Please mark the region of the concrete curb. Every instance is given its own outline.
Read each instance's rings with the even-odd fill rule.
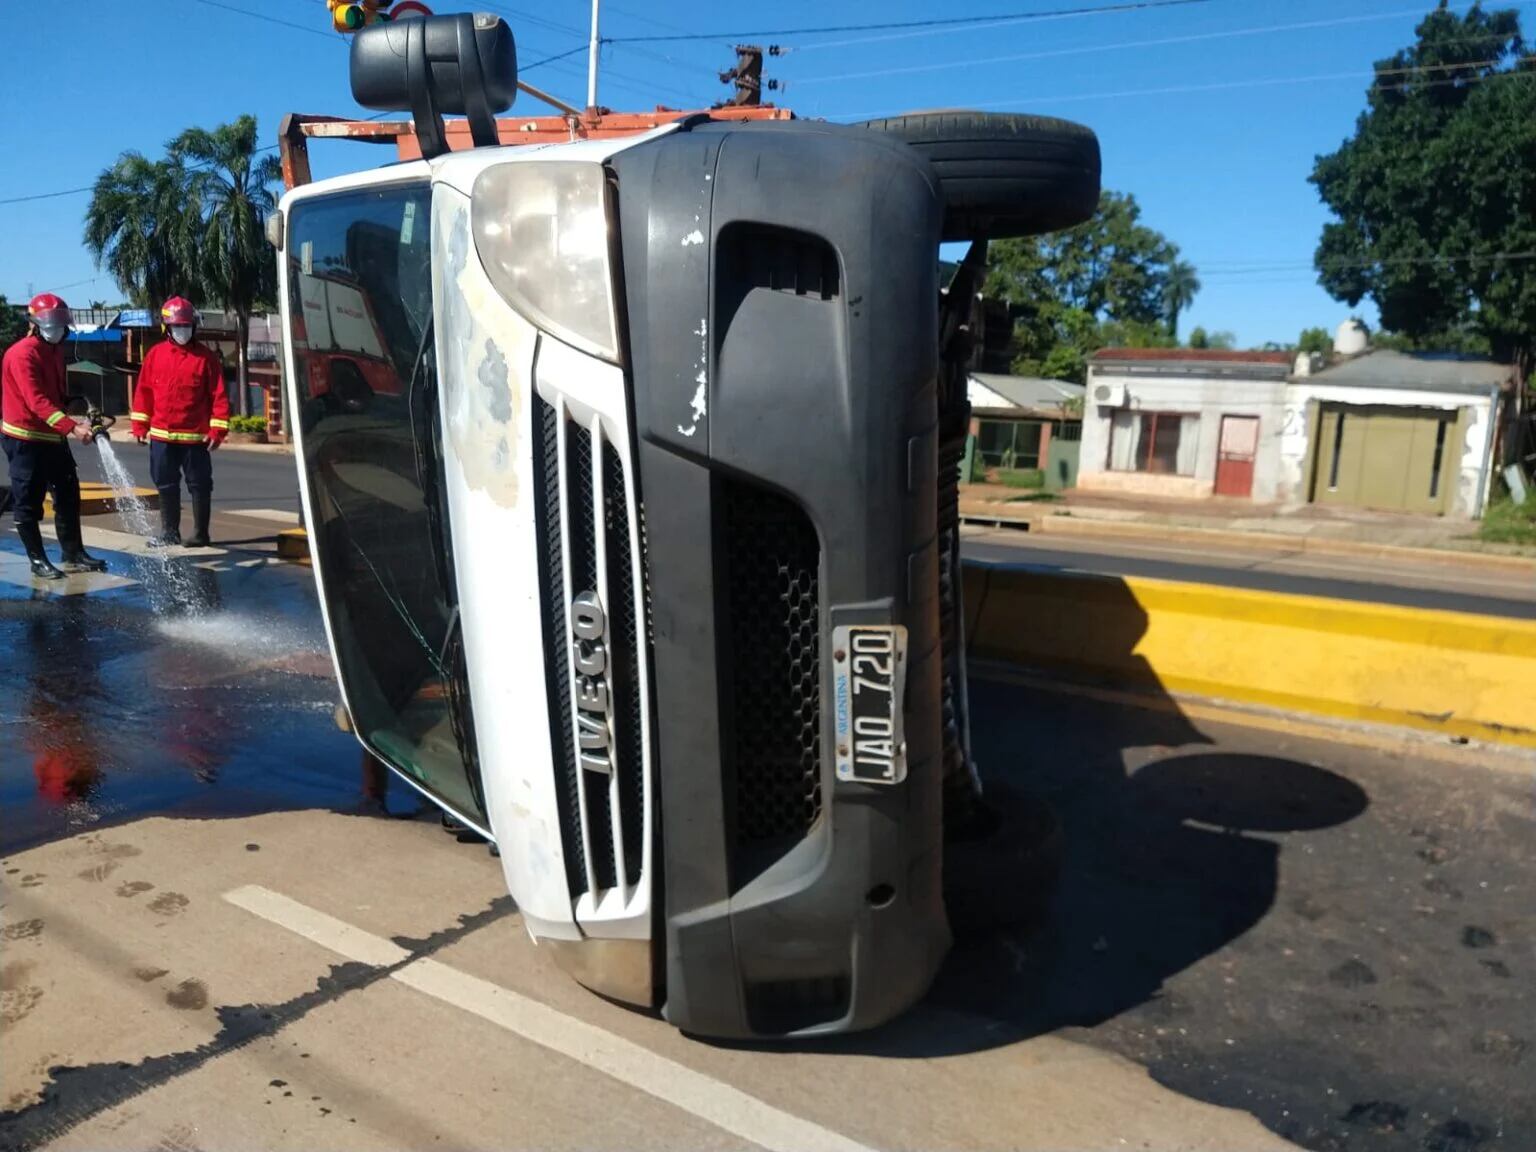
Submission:
[[[1291,712],[1436,732],[1444,736],[1536,748],[1536,717],[1530,705],[1529,685],[1536,681],[1536,622],[1142,579],[1046,573],[982,564],[966,564],[964,577],[971,654],[1020,666],[1089,677],[1115,687],[1202,696]]]
[[[1039,534],[1081,537],[1116,537],[1205,544],[1225,544],[1251,550],[1356,556],[1363,558],[1395,559],[1454,565],[1471,565],[1536,573],[1536,557],[1476,550],[1397,545],[1323,537],[1205,528],[1134,521],[1115,521],[1046,513],[1031,515],[1000,515],[974,509],[961,511],[961,522],[990,526],[1021,526]]]
[[[119,512],[117,493],[111,486],[92,482],[81,482],[81,516],[92,516]],[[149,510],[157,510],[159,506],[159,496],[157,490],[150,488],[134,488],[133,493]],[[45,515],[53,515],[53,505],[51,496],[45,498],[44,507]]]

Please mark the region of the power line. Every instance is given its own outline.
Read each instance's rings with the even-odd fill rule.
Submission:
[[[29,195],[0,199],[0,205],[6,205],[57,198],[93,191],[94,185],[83,187]]]
[[[583,44],[567,51],[549,56],[527,65],[519,65],[518,70],[520,74],[547,65],[552,64],[588,50],[588,44]]]
[[[242,15],[267,23],[279,25],[309,34],[322,37],[334,43],[342,43],[341,38],[336,34],[322,31],[312,26],[289,21],[215,0],[194,0],[194,2]]]
[[[1018,54],[801,78],[790,82],[796,87],[842,81],[977,67],[992,64],[1050,59],[1120,50],[1147,48],[1352,25],[1423,15],[1422,7],[1377,14],[1361,15],[1331,19],[1111,43]],[[1458,42],[1484,43],[1508,38],[1499,34],[1487,34],[1482,36],[1459,38]],[[1517,6],[1530,6],[1535,0],[1511,0]]]
[[[1310,75],[1297,75],[1228,82],[1058,96],[1032,96],[998,101],[966,102],[966,110],[981,110],[1080,102],[1105,99],[1122,99],[1164,95],[1189,94],[1344,80],[1376,79],[1382,76],[1419,72],[1498,65],[1504,61],[1495,60],[1449,65],[1436,65],[1368,72],[1346,72]],[[1469,84],[1498,79],[1536,79],[1536,70],[1512,70],[1477,75],[1424,81],[1414,86],[1420,89]],[[900,111],[883,110],[826,114],[828,119],[855,120],[900,115]]]
[[[688,33],[634,37],[607,38],[608,42],[618,44],[712,40],[734,41],[773,37],[872,31],[953,28],[1039,20],[1068,16],[1127,12],[1208,4],[1215,0],[1124,0],[1120,3],[1077,8],[982,16],[956,17],[914,21],[888,22],[793,28],[762,29],[730,32]]]

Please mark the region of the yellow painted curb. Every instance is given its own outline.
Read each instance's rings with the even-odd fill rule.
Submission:
[[[108,514],[118,511],[117,494],[111,486],[93,482],[81,482],[81,516]],[[159,508],[159,496],[157,490],[150,488],[134,488],[133,492],[147,509],[154,510]],[[53,512],[52,498],[45,496],[44,507],[45,514],[51,516]]]
[[[1302,713],[1407,727],[1481,740],[1536,748],[1536,622],[1144,579],[1058,574],[967,564],[964,577],[971,650],[975,655],[1019,665],[1083,673],[1112,684],[1199,695]]]
[[[304,528],[291,528],[280,531],[277,537],[277,551],[280,558],[299,563],[309,563],[310,557],[307,533]]]

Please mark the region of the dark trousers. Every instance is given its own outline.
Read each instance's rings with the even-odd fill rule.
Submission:
[[[45,494],[51,493],[54,501],[55,516],[60,525],[79,523],[80,487],[74,458],[67,442],[43,442],[0,436],[8,462],[14,522],[18,529],[41,521]]]
[[[168,490],[179,496],[182,476],[185,475],[187,490],[195,497],[212,495],[212,474],[209,448],[203,443],[172,443],[150,440],[150,466],[153,482],[163,496]]]

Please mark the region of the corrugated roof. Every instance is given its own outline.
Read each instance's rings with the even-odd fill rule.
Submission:
[[[1495,362],[1447,354],[1405,353],[1392,350],[1374,350],[1363,355],[1342,360],[1297,381],[1322,385],[1376,388],[1403,388],[1428,391],[1471,392],[1484,393],[1513,380],[1513,367]]]
[[[1068,400],[1085,398],[1086,390],[1084,385],[1054,379],[973,372],[968,376],[971,382],[997,395],[1015,407],[1030,409],[1058,409]],[[991,406],[972,397],[972,404],[983,407]]]
[[[1097,361],[1162,363],[1171,362],[1206,364],[1275,364],[1289,366],[1292,362],[1292,355],[1284,351],[1253,351],[1175,348],[1104,348],[1094,353],[1092,360]]]

